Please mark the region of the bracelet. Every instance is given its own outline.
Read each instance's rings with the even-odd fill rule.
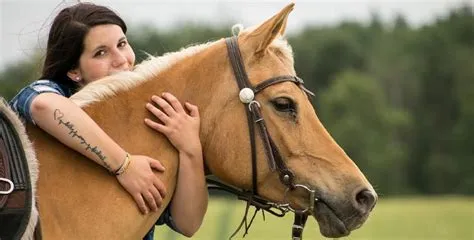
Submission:
[[[117,170],[113,173],[118,176],[119,175],[123,174],[128,168],[131,162],[131,159],[129,153],[126,153],[126,156],[124,161],[118,170]]]

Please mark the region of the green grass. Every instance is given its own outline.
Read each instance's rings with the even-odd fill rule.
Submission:
[[[342,239],[355,240],[423,240],[427,239],[434,240],[474,240],[474,198],[460,197],[440,197],[426,198],[416,197],[414,198],[381,199],[377,205],[368,221],[359,229],[353,232],[350,236]],[[192,239],[212,240],[217,239],[228,239],[240,222],[243,215],[245,203],[240,201],[226,199],[214,198],[210,200],[208,210],[202,227]],[[277,239],[290,240],[291,228],[293,221],[293,215],[289,214],[283,218],[278,218],[267,214],[265,223],[259,213],[247,237],[242,238],[242,230],[234,239],[245,239],[250,240],[259,239]],[[320,235],[318,226],[315,220],[310,217],[304,231],[303,239],[325,239]],[[178,240],[187,239],[171,231],[166,227],[157,227],[155,231],[155,239]]]

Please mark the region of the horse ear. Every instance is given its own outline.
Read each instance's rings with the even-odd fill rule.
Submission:
[[[246,38],[248,42],[252,46],[256,53],[260,53],[267,49],[271,43],[279,34],[283,35],[285,31],[288,17],[290,12],[294,9],[294,3],[290,3],[278,13],[269,19],[259,26],[254,30],[248,34]]]

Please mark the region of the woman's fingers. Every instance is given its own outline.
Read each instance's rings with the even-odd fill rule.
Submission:
[[[140,193],[136,193],[138,194],[133,195],[133,197],[138,206],[140,210],[143,214],[148,214],[149,211],[147,206],[141,194]]]
[[[198,107],[194,105],[187,102],[186,101],[185,105],[188,110],[189,110],[191,118],[192,117],[199,117],[199,114]]]
[[[151,210],[152,211],[157,211],[158,209],[157,203],[156,203],[154,194],[153,194],[150,192],[144,192],[146,193],[142,193],[143,198],[147,201],[147,204]]]
[[[166,188],[163,183],[162,181],[157,178],[153,181],[154,188],[155,187],[157,189],[162,198],[165,198],[166,196]]]
[[[184,111],[184,110],[180,102],[175,96],[170,93],[165,92],[165,93],[162,94],[162,97],[172,106],[175,111],[179,113],[183,113]]]
[[[166,100],[163,98],[156,96],[152,96],[152,101],[156,103],[157,105],[161,107],[162,111],[163,112],[169,117],[174,117],[178,112],[177,110],[173,108],[171,104]]]
[[[151,103],[147,103],[146,106],[147,109],[153,114],[161,121],[166,124],[170,122],[170,117],[162,111],[156,107],[152,104]]]
[[[166,195],[166,189],[164,185],[160,179],[156,177],[154,177],[153,180],[153,184],[154,186],[161,196],[161,198],[164,198]],[[150,168],[151,166],[152,170],[154,169],[159,171],[162,172],[165,170],[165,167],[157,160],[150,158],[149,157]]]
[[[150,213],[150,209],[153,211],[157,211],[160,206],[162,206],[163,200],[166,195],[166,188],[164,184],[153,172],[153,170],[164,171],[163,165],[158,161],[149,157],[140,155],[131,155],[132,161],[127,171],[122,174],[117,176],[117,178],[120,183],[134,199],[140,211],[144,214]]]
[[[154,212],[158,211],[158,206],[156,206],[155,198],[152,193],[148,192],[144,193],[142,193],[143,198],[146,200],[148,207],[150,207],[151,211],[155,211]]]
[[[152,194],[157,207],[158,208],[162,206],[164,196],[162,196],[158,190],[154,185],[150,190],[151,194]],[[158,210],[157,208],[156,210]]]
[[[146,124],[153,129],[162,133],[166,135],[167,131],[168,133],[168,128],[164,125],[158,123],[146,118],[144,121],[145,121],[145,125]]]
[[[158,160],[150,159],[150,164],[151,168],[161,172],[165,171],[165,168]]]

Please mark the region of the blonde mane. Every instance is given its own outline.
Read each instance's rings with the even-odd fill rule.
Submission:
[[[81,107],[83,107],[106,98],[106,97],[115,95],[118,91],[125,91],[151,79],[163,71],[169,68],[181,60],[194,55],[210,47],[218,41],[201,44],[181,49],[180,51],[167,53],[159,57],[148,55],[148,59],[135,66],[134,71],[121,72],[94,82],[89,84],[73,95],[70,99]],[[271,47],[277,49],[282,53],[284,57],[289,59],[293,63],[293,52],[287,41],[282,38],[277,38],[271,45]],[[247,32],[247,28],[239,33]]]
[[[215,42],[211,42],[189,47],[176,52],[167,53],[159,57],[155,57],[149,54],[147,60],[145,60],[136,66],[133,71],[121,72],[94,82],[89,84],[73,95],[70,99],[81,107],[83,107],[95,102],[99,101],[109,96],[115,95],[117,92],[130,89],[152,78],[162,71],[166,70],[177,62],[185,58],[193,55],[211,46]]]

